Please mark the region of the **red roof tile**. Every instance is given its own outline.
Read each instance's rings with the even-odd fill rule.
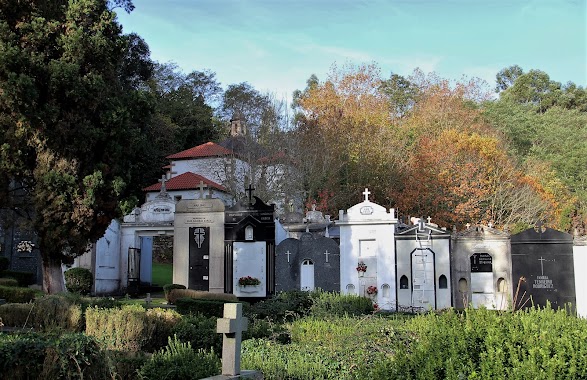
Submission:
[[[165,183],[167,191],[184,190],[190,190],[197,189],[199,186],[201,181],[206,185],[215,189],[222,191],[227,191],[223,186],[200,175],[191,172],[187,172],[172,178]],[[161,191],[161,183],[157,183],[142,189],[146,192],[157,191]]]
[[[207,142],[207,143],[199,145],[183,151],[170,155],[165,158],[170,159],[185,159],[203,157],[211,157],[224,156],[233,154],[233,151],[230,150],[212,142]]]

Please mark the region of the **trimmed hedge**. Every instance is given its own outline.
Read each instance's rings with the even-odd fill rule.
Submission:
[[[185,289],[187,288],[183,285],[179,284],[167,284],[163,286],[164,294],[166,299],[169,304],[173,304],[173,302],[171,302],[169,298],[169,294],[172,290],[177,289]]]
[[[72,301],[61,295],[50,295],[37,299],[32,303],[23,304],[21,303],[11,303],[0,306],[0,317],[6,326],[19,327],[31,327],[37,330],[43,331],[52,330],[63,330],[77,332],[81,332],[83,328],[83,314],[80,305],[74,304]]]
[[[65,285],[68,291],[75,293],[79,293],[83,295],[90,294],[93,283],[93,276],[91,271],[85,268],[77,267],[68,270],[64,272],[65,281]]]
[[[0,286],[0,298],[4,299],[9,303],[26,303],[34,300],[35,296],[35,291],[32,289],[20,287],[4,286]]]
[[[326,318],[347,316],[356,316],[372,314],[374,311],[374,307],[370,298],[353,295],[344,295],[334,292],[320,292],[314,300],[314,302],[310,310],[310,315],[320,318]]]
[[[32,303],[8,303],[0,306],[0,319],[5,326],[16,327],[21,327],[32,326],[32,319],[31,317],[33,305]]]
[[[217,300],[227,302],[238,302],[238,298],[234,294],[218,293],[213,293],[205,291],[200,291],[189,289],[172,289],[169,293],[167,297],[168,302],[175,304],[178,299],[183,298],[189,298],[207,300]]]
[[[18,285],[19,285],[17,280],[13,278],[0,278],[0,286],[18,287]]]
[[[7,278],[12,278],[16,279],[21,287],[26,287],[35,284],[36,282],[35,274],[33,272],[19,271],[8,270],[0,271],[0,277]]]
[[[176,301],[176,309],[180,314],[185,315],[195,315],[199,314],[207,317],[211,317],[222,318],[224,309],[224,304],[234,302],[232,301],[210,300],[201,299],[181,298]]]
[[[173,310],[166,310],[159,308],[146,310],[140,305],[126,305],[119,309],[101,309],[94,307],[86,309],[86,334],[93,336],[105,343],[108,350],[120,350],[132,352],[144,351],[152,352],[164,346],[174,326],[181,321],[181,316]]]

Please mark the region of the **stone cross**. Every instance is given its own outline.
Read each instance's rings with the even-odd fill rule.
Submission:
[[[217,332],[223,334],[222,363],[222,375],[235,376],[240,374],[241,345],[242,337],[242,332],[247,330],[249,319],[242,317],[242,303],[226,303],[224,306],[224,311],[223,318],[217,319]]]
[[[249,203],[250,204],[252,204],[252,194],[255,189],[255,187],[254,189],[250,183],[247,189],[244,190],[248,193]]]
[[[288,263],[290,262],[290,258],[291,252],[288,250],[285,254],[287,255],[287,259]]]
[[[472,226],[470,225],[472,224],[468,223],[466,225],[467,230]]]
[[[165,184],[167,181],[166,175],[162,175],[161,179],[157,181],[161,183],[161,187],[160,192],[162,193],[166,192],[166,188]]]
[[[202,181],[201,180],[198,187],[200,194],[200,199],[204,199],[204,182]]]
[[[493,228],[493,223],[490,221],[488,224],[489,229],[490,228]]]
[[[326,262],[329,262],[328,257],[329,254],[331,254],[330,251],[329,253],[327,249],[324,253],[324,254],[326,257]]]
[[[365,201],[369,201],[368,197],[372,193],[368,191],[368,188],[365,188],[365,190],[362,194],[364,195],[365,199]]]
[[[431,224],[431,218],[430,215],[427,219],[428,224]]]

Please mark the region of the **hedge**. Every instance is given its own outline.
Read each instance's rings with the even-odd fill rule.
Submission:
[[[80,305],[75,303],[61,295],[48,295],[37,299],[32,303],[23,304],[21,303],[11,303],[0,306],[0,317],[6,326],[19,327],[31,327],[38,331],[59,330],[74,331],[81,332],[83,328],[83,313]]]
[[[229,302],[238,302],[238,298],[234,294],[218,293],[213,293],[206,291],[200,291],[189,289],[171,289],[169,293],[166,297],[169,303],[174,304],[180,298],[189,298],[205,300],[215,300]]]
[[[26,303],[34,300],[35,295],[35,291],[32,289],[20,287],[4,286],[0,286],[0,298],[4,299],[9,303]]]
[[[213,317],[220,318],[223,316],[224,306],[225,303],[235,302],[233,301],[211,300],[197,299],[185,298],[181,298],[175,301],[176,305],[176,309],[180,314],[187,315],[194,315],[198,314],[209,317]]]
[[[0,277],[7,278],[12,278],[16,279],[21,287],[26,287],[35,284],[36,282],[35,274],[33,272],[19,271],[8,270],[0,271]]]

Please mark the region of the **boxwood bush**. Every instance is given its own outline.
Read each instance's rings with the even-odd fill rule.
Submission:
[[[224,304],[228,302],[234,302],[232,301],[212,300],[200,299],[184,298],[180,298],[175,301],[176,305],[176,309],[180,314],[187,315],[193,315],[200,314],[209,317],[222,318],[224,309]],[[174,290],[174,292],[178,290]]]
[[[35,291],[32,289],[20,287],[6,286],[0,286],[0,298],[4,299],[10,303],[26,303],[34,300],[35,296]]]
[[[64,272],[65,280],[65,285],[68,291],[75,293],[79,293],[83,295],[86,295],[90,293],[93,285],[93,276],[90,270],[85,268],[77,267],[68,270]]]
[[[170,301],[169,294],[172,290],[177,289],[185,289],[187,288],[183,285],[179,284],[167,284],[163,286],[164,294],[164,295],[166,299],[169,304],[173,304],[174,303]]]

